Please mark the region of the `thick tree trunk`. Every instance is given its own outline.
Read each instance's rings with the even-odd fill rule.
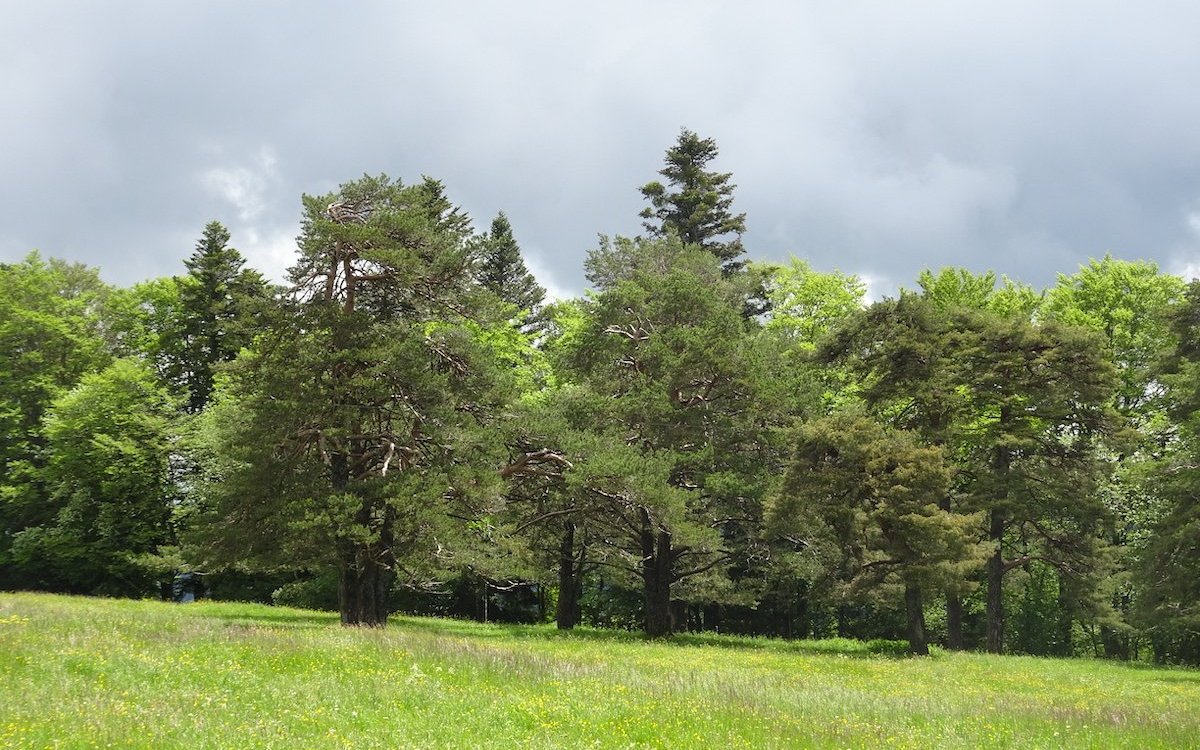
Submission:
[[[558,599],[556,609],[556,627],[561,630],[571,630],[577,623],[577,614],[580,589],[575,558],[575,523],[569,519],[564,522],[560,546]]]
[[[389,594],[394,578],[394,534],[393,530],[394,510],[387,508],[384,512],[384,516],[377,540],[370,543],[356,545],[349,550],[342,562],[339,581],[339,601],[342,625],[384,627],[389,613]]]
[[[920,587],[913,584],[907,584],[905,590],[905,597],[907,628],[907,635],[909,642],[909,651],[915,655],[928,655],[929,651],[927,643],[922,593]]]
[[[644,583],[645,622],[644,626],[646,634],[651,637],[666,637],[672,634],[671,593],[673,558],[670,533],[664,530],[655,531],[648,523],[648,515],[643,512],[644,524],[641,536],[642,558],[642,575]]]
[[[989,653],[1003,654],[1004,636],[1003,585],[1005,569],[1001,544],[1006,526],[1006,519],[1001,511],[993,510],[990,515],[989,538],[995,545],[995,551],[987,563],[986,621],[986,648]]]
[[[388,596],[393,578],[393,571],[372,561],[374,551],[364,547],[351,560],[343,561],[339,581],[339,601],[342,625],[384,627],[389,613]]]
[[[339,606],[342,625],[384,627],[389,613],[388,598],[394,575],[394,533],[395,511],[390,505],[384,507],[378,521],[375,520],[377,508],[364,498],[356,516],[356,523],[365,527],[376,525],[374,540],[363,543],[347,543],[342,550],[339,571]],[[330,460],[331,482],[335,490],[344,492],[349,485],[349,461],[344,454],[335,454]]]
[[[962,598],[955,594],[949,594],[946,598],[947,640],[947,646],[949,650],[959,651],[964,649],[964,642],[962,629],[963,611]]]

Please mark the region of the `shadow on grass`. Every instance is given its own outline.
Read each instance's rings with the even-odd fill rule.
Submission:
[[[426,632],[439,635],[497,639],[583,641],[622,643],[652,643],[681,648],[712,647],[735,650],[834,656],[869,659],[889,658],[894,659],[907,658],[907,644],[901,641],[875,640],[866,642],[847,639],[800,640],[724,635],[713,633],[678,633],[669,638],[652,639],[639,632],[581,627],[570,630],[559,630],[551,625],[530,625],[482,623],[476,621],[396,615],[389,620],[390,627]]]
[[[868,659],[907,659],[906,644],[901,641],[883,640],[861,641],[839,638],[816,640],[786,640],[774,638],[725,635],[709,632],[676,634],[670,638],[652,639],[639,632],[616,629],[604,629],[581,626],[571,630],[559,630],[552,625],[488,623],[460,619],[412,616],[396,614],[389,618],[389,629],[425,632],[436,635],[477,639],[545,641],[583,641],[609,643],[654,643],[677,648],[721,648],[733,650],[832,656]],[[339,624],[338,613],[276,608],[266,605],[214,602],[209,605],[197,605],[189,614],[220,621],[232,627],[263,627],[297,629],[325,628]]]

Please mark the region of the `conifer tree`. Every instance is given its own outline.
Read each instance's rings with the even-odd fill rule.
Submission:
[[[389,612],[388,595],[407,551],[419,543],[433,545],[439,534],[431,529],[445,503],[462,499],[469,488],[487,494],[488,482],[500,482],[492,459],[472,454],[495,443],[476,434],[495,411],[504,377],[489,346],[487,325],[494,319],[494,299],[480,290],[472,276],[473,252],[467,217],[447,200],[440,182],[428,179],[410,187],[381,175],[359,179],[326,196],[305,196],[299,261],[291,270],[291,298],[274,313],[253,352],[236,360],[227,386],[204,413],[198,451],[208,455],[196,527],[201,562],[337,568],[342,623],[382,627]],[[504,320],[494,324],[511,332]]]
[[[843,559],[840,566],[852,590],[873,590],[885,583],[897,583],[903,588],[910,650],[915,654],[929,654],[923,613],[926,592],[960,584],[972,570],[981,566],[987,549],[976,542],[976,529],[984,514],[961,514],[940,505],[949,487],[950,475],[941,448],[922,445],[916,433],[887,429],[862,414],[840,413],[807,423],[799,431],[794,457],[785,477],[783,491],[771,509],[772,523],[779,530],[809,532],[814,540],[825,536]]]
[[[511,225],[506,215],[501,211],[493,221],[489,232],[484,236],[482,256],[478,271],[479,283],[508,303],[527,313],[536,313],[545,299],[546,289],[538,284],[536,278],[528,270],[523,260],[520,248],[514,237]]]
[[[599,527],[596,555],[609,554],[606,564],[626,568],[643,587],[645,631],[650,636],[667,636],[681,623],[672,605],[684,599],[712,601],[722,587],[723,569],[753,546],[771,462],[764,460],[761,394],[765,387],[765,360],[753,331],[741,313],[750,289],[745,276],[724,274],[713,256],[672,236],[665,240],[608,240],[588,258],[592,283],[604,276],[602,292],[589,301],[572,374],[594,394],[595,415],[589,420],[590,441],[567,455],[578,457],[570,480],[604,509],[594,522]],[[685,580],[690,591],[679,590]]]
[[[674,232],[685,243],[699,246],[717,257],[726,271],[736,270],[744,264],[736,259],[745,252],[740,238],[746,229],[745,214],[732,214],[733,186],[730,182],[731,174],[707,170],[708,165],[718,154],[717,144],[710,138],[700,138],[696,133],[683,128],[675,145],[666,151],[665,166],[659,173],[667,182],[653,181],[641,187],[640,192],[651,203],[640,214],[646,221],[642,224],[652,237],[663,237]]]
[[[232,360],[242,348],[248,345],[254,336],[253,312],[255,303],[267,297],[267,285],[259,272],[244,268],[245,261],[240,252],[229,246],[230,234],[221,223],[213,221],[207,224],[192,256],[184,261],[189,273],[183,279],[179,290],[183,337],[168,369],[168,377],[188,389],[188,411],[199,412],[208,402],[212,391],[214,367],[219,363]]]

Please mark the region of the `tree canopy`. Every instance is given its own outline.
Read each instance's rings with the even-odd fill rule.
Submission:
[[[33,255],[0,267],[0,587],[153,596],[177,573],[196,573],[213,595],[336,608],[347,625],[382,626],[393,611],[636,628],[658,638],[693,629],[797,637],[905,638],[916,655],[938,642],[948,648],[1200,663],[1200,591],[1197,587],[1200,288],[1147,263],[1104,256],[1042,290],[995,272],[952,267],[920,270],[911,289],[869,300],[863,278],[792,258],[782,263],[745,261],[745,215],[733,213],[733,176],[712,170],[717,144],[685,129],[667,152],[660,180],[643,186],[645,237],[602,236],[583,263],[591,290],[547,303],[503,212],[479,232],[439,180],[363,176],[325,195],[303,196],[297,255],[285,284],[272,286],[234,248],[226,226],[210,221],[177,275],[114,288],[94,269]]]

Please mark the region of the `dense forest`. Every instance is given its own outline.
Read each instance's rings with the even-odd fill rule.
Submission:
[[[522,259],[515,229],[503,213],[479,232],[438,181],[364,176],[325,196],[305,196],[296,260],[282,286],[249,269],[221,223],[208,224],[179,275],[115,289],[95,269],[33,254],[0,270],[0,587],[133,597],[158,596],[180,572],[198,573],[209,596],[338,609],[344,624],[380,626],[393,611],[635,628],[657,637],[688,629],[803,637],[905,638],[914,654],[937,642],[948,648],[1200,664],[1200,288],[1149,263],[1104,256],[1040,291],[1011,278],[957,268],[920,271],[911,290],[868,304],[862,279],[793,259],[784,265],[749,260],[742,242],[748,218],[735,212],[732,174],[715,171],[716,143],[685,130],[668,151],[658,179],[644,185],[643,235],[602,237],[585,261],[590,290],[581,298],[549,301]]]

